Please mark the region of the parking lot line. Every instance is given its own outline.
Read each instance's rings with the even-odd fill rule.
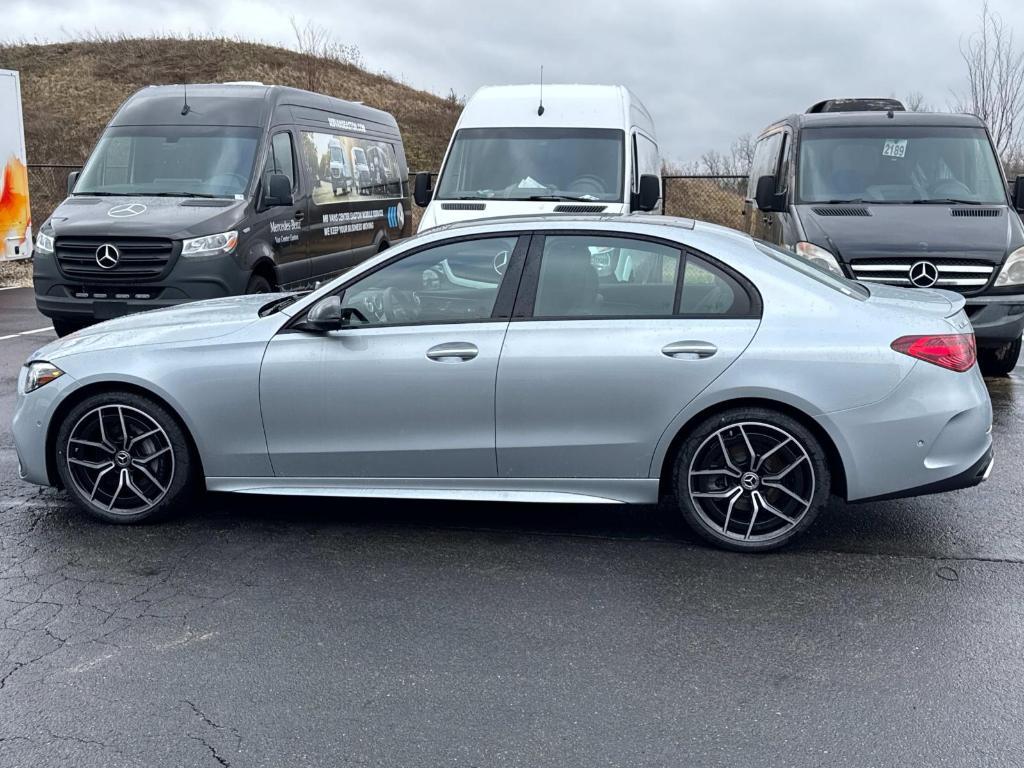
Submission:
[[[45,327],[16,333],[0,336],[0,341],[19,337],[20,336],[35,334],[53,330],[53,326],[49,326]]]

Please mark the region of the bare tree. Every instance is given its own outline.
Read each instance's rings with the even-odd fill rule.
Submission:
[[[911,112],[929,112],[934,111],[930,104],[926,101],[923,93],[917,90],[908,92],[906,96],[902,101],[906,109]]]
[[[1017,50],[1012,29],[1005,25],[1000,15],[991,11],[987,0],[983,0],[979,29],[960,41],[960,52],[967,69],[967,84],[965,89],[954,93],[954,107],[956,111],[975,114],[987,123],[999,153],[1007,164],[1020,157],[1024,143],[1024,51]]]
[[[294,16],[289,19],[295,35],[297,49],[302,56],[303,75],[306,89],[313,91],[322,90],[325,84],[325,63],[331,62],[348,64],[363,69],[364,65],[359,46],[340,43],[334,38],[330,31],[321,26],[314,25],[311,20],[301,25]]]

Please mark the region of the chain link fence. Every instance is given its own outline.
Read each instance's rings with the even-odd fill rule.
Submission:
[[[38,228],[50,215],[55,208],[67,195],[67,180],[70,173],[82,167],[78,165],[54,164],[28,164],[29,197],[34,230]]]
[[[667,215],[696,219],[742,230],[747,229],[743,213],[748,177],[739,175],[717,176],[683,175],[665,175],[663,179],[663,212]]]

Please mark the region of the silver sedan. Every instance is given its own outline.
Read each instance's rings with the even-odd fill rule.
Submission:
[[[669,498],[697,534],[721,547],[751,552],[778,547],[807,529],[833,493],[851,502],[952,490],[982,482],[992,468],[990,401],[975,361],[974,337],[958,294],[853,283],[732,230],[675,218],[632,217],[499,219],[434,230],[393,248],[312,293],[250,296],[194,303],[105,322],[40,348],[21,371],[14,433],[24,480],[62,487],[87,513],[114,523],[143,522],[181,509],[198,490],[260,494],[646,504]]]

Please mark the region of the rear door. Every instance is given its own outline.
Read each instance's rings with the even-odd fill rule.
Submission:
[[[760,307],[757,295],[739,276],[705,256],[684,251],[678,244],[602,233],[561,232],[533,238],[517,302],[501,353],[496,394],[496,439],[499,476],[511,478],[550,477],[646,478],[659,437],[681,409],[730,365],[746,347],[758,327]]]

